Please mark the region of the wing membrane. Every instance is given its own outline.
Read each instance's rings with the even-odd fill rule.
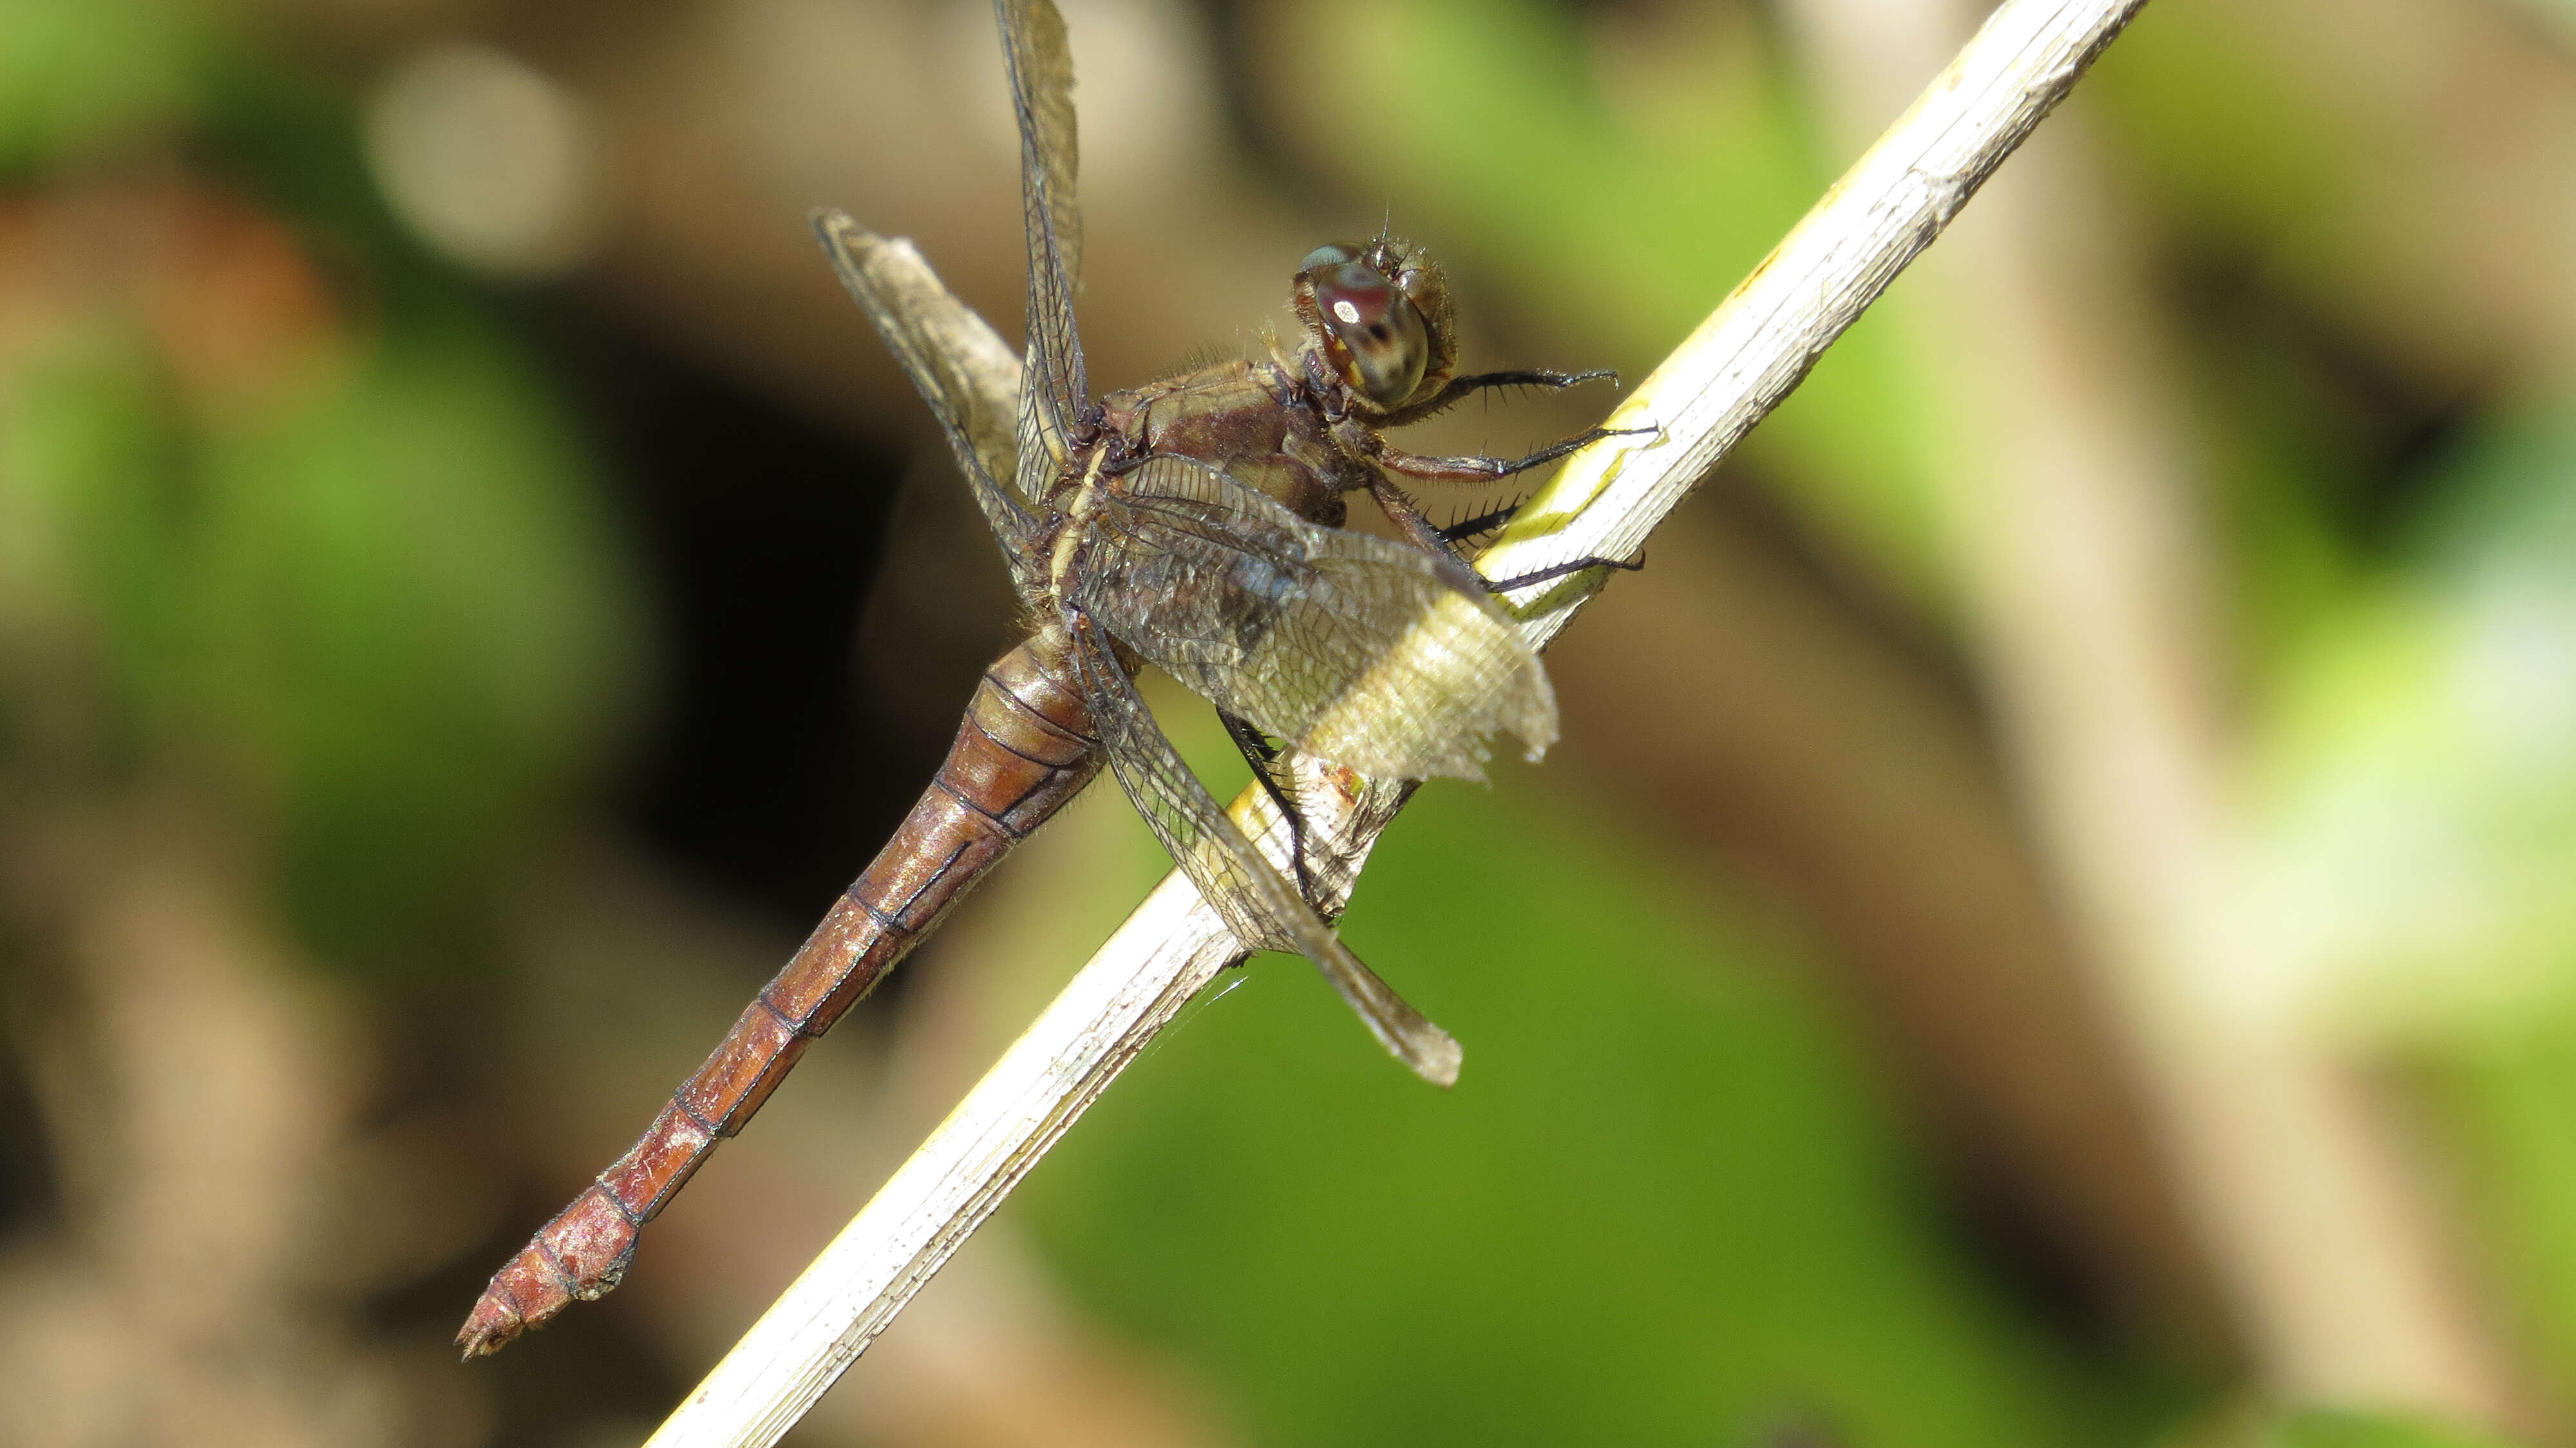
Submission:
[[[1021,498],[995,479],[1014,475],[1017,453],[1006,401],[1019,390],[1020,365],[993,331],[950,293],[908,245],[874,235],[837,210],[816,213],[812,227],[846,289],[879,332],[941,426],[979,508],[1002,545],[1016,585],[1025,598],[1037,583],[1034,555],[1037,527]]]
[[[1098,623],[1069,608],[1065,613],[1077,678],[1110,765],[1130,799],[1174,860],[1234,935],[1248,947],[1289,951],[1307,956],[1386,1049],[1422,1077],[1442,1086],[1454,1084],[1462,1054],[1454,1038],[1419,1014],[1342,943],[1224,812],[1162,734]]]
[[[995,0],[1020,140],[1025,231],[1028,251],[1026,381],[1021,400],[1019,485],[1024,496],[1039,497],[1063,466],[1071,425],[1089,394],[1072,306],[1072,294],[1080,267],[1081,238],[1076,196],[1078,136],[1071,94],[1073,77],[1065,26],[1052,0]]]
[[[1397,542],[1306,523],[1278,503],[1194,459],[1166,455],[1112,481],[1094,517],[1070,599],[1137,653],[1262,730],[1319,757],[1383,778],[1480,777],[1492,733],[1515,734],[1534,755],[1556,738],[1553,694],[1538,659],[1491,598],[1444,578],[1433,557]]]

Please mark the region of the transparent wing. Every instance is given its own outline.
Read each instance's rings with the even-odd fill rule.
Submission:
[[[1038,498],[1063,466],[1071,424],[1089,395],[1072,305],[1072,293],[1079,274],[1081,242],[1076,196],[1078,136],[1071,94],[1073,77],[1064,23],[1052,0],[995,0],[1020,141],[1025,228],[1028,254],[1026,371],[1020,411],[1018,484],[1023,495]]]
[[[1076,677],[1111,767],[1126,793],[1175,861],[1238,940],[1248,947],[1290,951],[1307,956],[1386,1049],[1423,1078],[1441,1086],[1454,1085],[1462,1053],[1454,1038],[1423,1017],[1348,949],[1236,826],[1175,751],[1145,706],[1105,629],[1069,608],[1063,616],[1072,638]]]
[[[1490,596],[1444,577],[1432,556],[1397,542],[1304,522],[1275,501],[1195,459],[1165,455],[1110,481],[1092,518],[1068,598],[1139,654],[1236,715],[1306,752],[1381,778],[1481,777],[1491,734],[1513,733],[1534,756],[1554,741],[1558,722],[1552,691],[1537,657]]]
[[[815,214],[812,225],[840,280],[886,342],[940,424],[981,512],[1001,543],[1015,583],[1025,598],[1040,581],[1035,553],[1038,528],[1022,500],[995,479],[1013,475],[1017,454],[1009,419],[1010,401],[1020,390],[1020,364],[990,327],[946,290],[909,244],[876,236],[837,210]]]

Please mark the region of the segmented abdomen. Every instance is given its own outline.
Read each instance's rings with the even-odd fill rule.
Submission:
[[[723,1138],[736,1134],[814,1040],[874,985],[990,867],[1092,779],[1100,764],[1090,715],[1066,679],[1066,641],[1051,627],[1006,654],[987,670],[940,770],[888,843],[823,918],[797,953],[749,1006],[705,1063],[676,1091],[643,1137],[494,1276],[457,1338],[468,1356],[493,1352],[523,1328],[543,1323],[574,1299],[593,1300],[618,1285],[640,1232]]]

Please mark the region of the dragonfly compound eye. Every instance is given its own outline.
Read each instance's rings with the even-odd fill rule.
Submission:
[[[1391,407],[1407,398],[1422,381],[1430,355],[1426,324],[1420,312],[1384,273],[1358,260],[1330,259],[1307,269],[1329,356],[1352,386],[1380,406]],[[1345,248],[1326,247],[1313,255],[1344,254]]]

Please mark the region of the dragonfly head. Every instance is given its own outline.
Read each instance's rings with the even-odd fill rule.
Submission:
[[[1293,303],[1310,336],[1338,375],[1350,386],[1358,412],[1381,419],[1437,392],[1456,370],[1454,315],[1444,276],[1424,251],[1408,243],[1383,235],[1366,244],[1337,243],[1320,247],[1306,257],[1296,277]]]

